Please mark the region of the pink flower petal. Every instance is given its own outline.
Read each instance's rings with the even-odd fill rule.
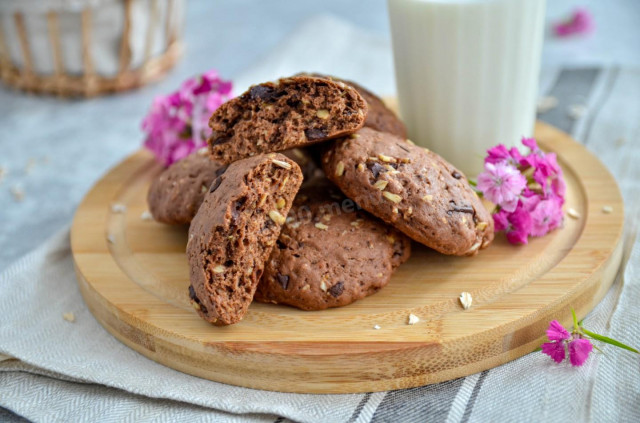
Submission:
[[[505,161],[510,158],[509,152],[503,144],[500,144],[487,150],[487,156],[485,159],[485,163],[493,163],[491,164],[499,163]]]
[[[521,141],[522,144],[527,147],[533,152],[538,152],[539,148],[535,139],[536,138],[529,138],[523,137]]]
[[[566,358],[566,353],[564,343],[560,342],[551,342],[542,344],[541,348],[543,353],[549,355],[556,363],[560,363]]]
[[[503,144],[500,144],[487,150],[487,156],[485,159],[485,163],[490,163],[494,164],[499,163],[504,163],[509,164],[515,167],[519,164],[521,158],[521,154],[515,146],[508,150]]]
[[[530,235],[537,237],[545,235],[550,231],[558,227],[563,217],[561,206],[555,199],[541,200],[531,213],[532,225]]]
[[[194,148],[192,143],[188,142],[183,142],[175,147],[171,153],[170,160],[172,164],[186,157],[193,152]]]
[[[554,25],[554,32],[559,37],[566,37],[575,34],[585,35],[593,31],[595,27],[593,16],[586,8],[578,8],[573,13],[569,20]]]
[[[502,231],[506,230],[510,225],[508,218],[509,213],[503,210],[493,214],[494,225],[495,231],[499,232]]]
[[[511,231],[506,232],[506,237],[508,241],[512,244],[517,245],[521,244],[524,245],[528,244],[528,235],[525,231],[513,230]]]
[[[520,201],[515,211],[508,216],[510,226],[506,231],[506,236],[509,242],[513,244],[528,244],[528,236],[530,232],[532,224],[530,214],[524,207],[521,201]]]
[[[550,341],[560,341],[565,340],[570,338],[570,333],[556,320],[550,321],[549,327],[546,332],[547,336]]]
[[[504,231],[509,242],[513,244],[527,244],[532,224],[530,213],[525,208],[521,200],[520,199],[516,208],[513,212],[509,212],[504,209],[497,213],[493,214],[496,231]]]
[[[542,200],[540,194],[533,191],[528,188],[525,188],[520,199],[522,203],[523,208],[530,213],[534,211],[537,206]]]
[[[497,163],[485,163],[485,171],[479,175],[477,185],[479,190],[483,192],[485,198],[508,211],[514,211],[517,203],[517,199],[526,186],[526,180],[522,174],[513,166],[503,162]]]
[[[518,197],[514,197],[509,199],[505,200],[500,204],[503,210],[509,213],[511,213],[515,211],[517,207],[519,202],[519,198]]]
[[[569,355],[570,361],[573,366],[579,366],[583,365],[586,360],[593,349],[593,347],[590,341],[586,339],[575,339],[569,343]]]
[[[517,165],[522,157],[519,151],[516,147],[512,147],[509,152],[512,162],[512,164]]]

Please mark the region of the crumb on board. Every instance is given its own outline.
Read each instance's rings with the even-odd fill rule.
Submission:
[[[460,295],[459,300],[464,310],[465,309],[466,310],[470,308],[473,300],[471,294],[468,292],[462,292]]]
[[[381,326],[377,324],[372,327],[374,328],[372,329],[377,330],[381,329]]]
[[[607,206],[603,206],[602,210],[604,214],[609,214],[613,212],[613,208],[611,206],[605,205]]]
[[[62,314],[63,319],[67,321],[72,323],[75,322],[76,318],[74,313],[72,312],[66,312]]]
[[[153,218],[150,212],[151,211],[146,210],[142,212],[142,213],[140,216],[141,220],[145,221],[149,221],[153,220]]]
[[[572,218],[574,219],[578,219],[580,218],[580,214],[574,209],[573,208],[569,208],[567,211],[567,215]]]
[[[413,314],[409,314],[408,319],[407,325],[413,325],[419,322],[420,321],[419,317]]]
[[[116,203],[111,206],[111,211],[114,213],[125,213],[127,208],[124,204],[118,203]]]

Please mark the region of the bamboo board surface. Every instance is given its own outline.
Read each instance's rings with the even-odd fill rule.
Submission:
[[[411,387],[458,378],[500,365],[535,350],[543,340],[548,321],[556,319],[570,326],[570,307],[574,308],[581,319],[598,303],[612,283],[622,256],[623,202],[615,181],[598,159],[563,132],[539,122],[535,134],[543,149],[557,153],[568,185],[567,204],[581,215],[578,219],[566,217],[564,227],[523,247],[510,246],[500,234],[492,246],[472,258],[443,256],[415,243],[411,259],[396,272],[388,286],[378,293],[346,307],[310,313],[283,306],[254,303],[241,323],[227,327],[214,327],[200,319],[190,305],[188,295],[188,267],[185,253],[187,227],[168,227],[139,217],[146,209],[146,193],[152,178],[161,170],[149,153],[140,150],[121,163],[94,186],[78,209],[72,226],[71,242],[80,288],[87,306],[104,327],[125,344],[153,360],[183,372],[216,381],[253,388],[291,392],[334,393],[377,391]],[[457,299],[463,290],[472,294],[473,306],[464,311]],[[118,202],[127,206],[125,213],[114,213],[110,205]],[[415,326],[406,324],[410,312],[421,319]],[[613,213],[603,213],[603,206],[612,206]]]

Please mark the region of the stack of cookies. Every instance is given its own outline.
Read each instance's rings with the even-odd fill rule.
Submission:
[[[408,141],[403,123],[375,95],[356,84],[331,77],[305,74],[256,85],[240,96],[225,103],[212,115],[210,146],[170,166],[152,183],[148,197],[150,211],[157,221],[169,224],[190,224],[187,248],[190,271],[189,296],[200,317],[218,326],[240,322],[253,300],[293,306],[307,311],[347,305],[378,291],[388,283],[394,271],[411,256],[411,239],[447,255],[474,255],[493,240],[493,220],[463,175],[441,157]]]

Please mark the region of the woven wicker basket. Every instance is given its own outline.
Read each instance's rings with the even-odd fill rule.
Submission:
[[[92,96],[131,89],[160,78],[176,63],[181,53],[181,37],[183,22],[184,0],[1,0],[0,5],[0,77],[8,85],[32,92],[54,94],[62,96]]]

